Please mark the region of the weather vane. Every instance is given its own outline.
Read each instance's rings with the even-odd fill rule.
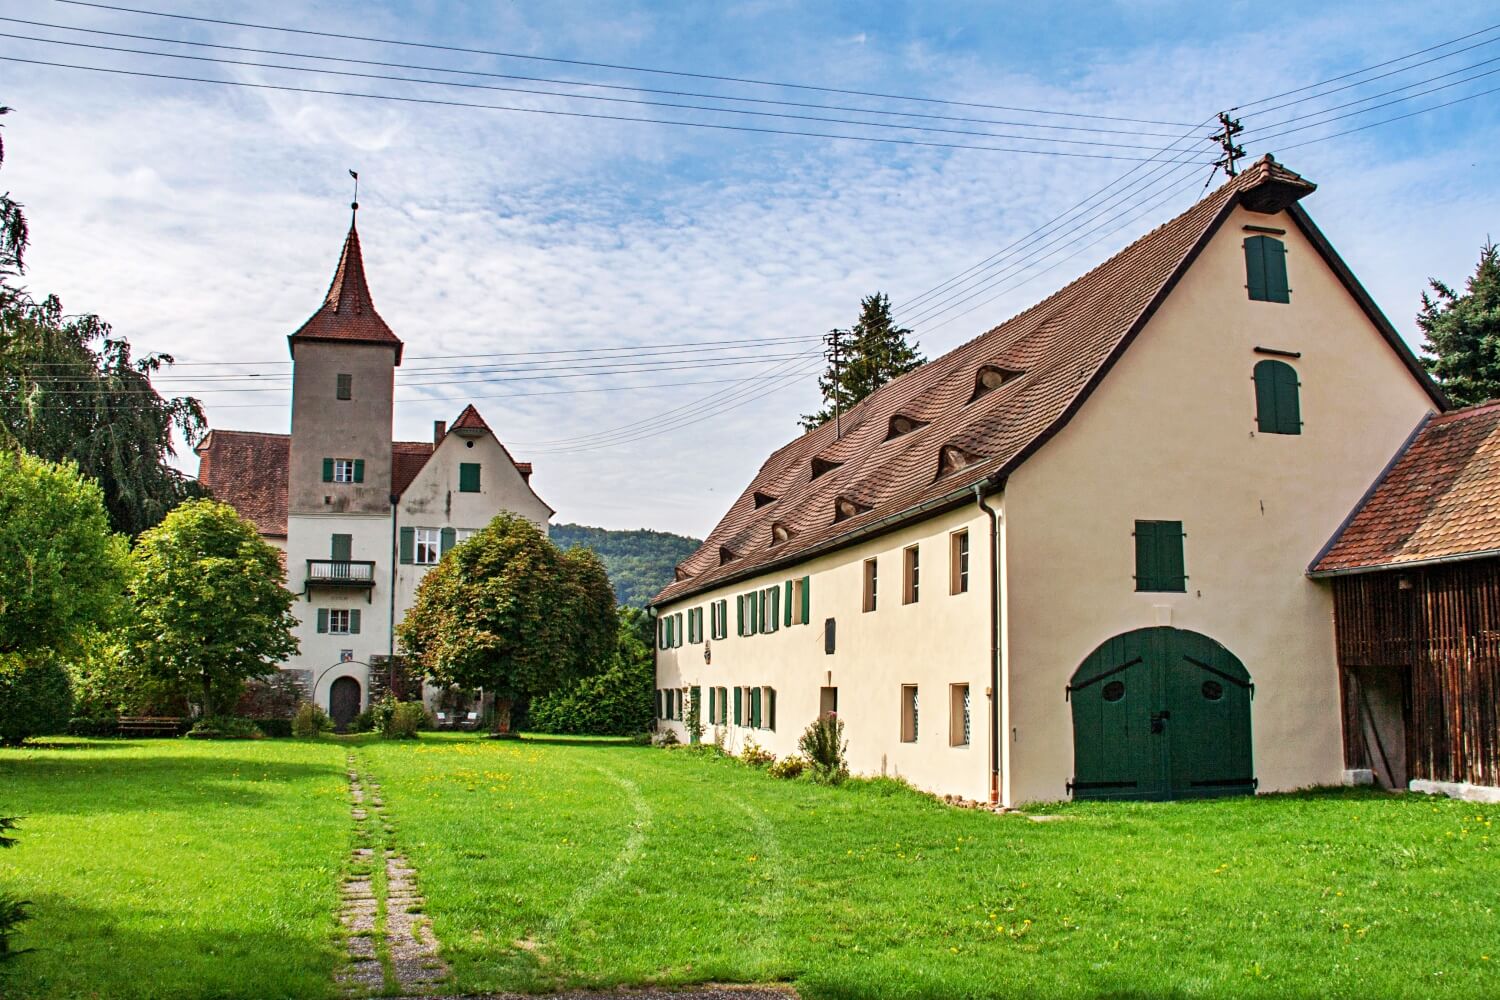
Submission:
[[[359,207],[358,200],[358,182],[359,174],[354,170],[349,168],[348,173],[354,181],[354,198],[351,204],[351,210],[356,213]]]

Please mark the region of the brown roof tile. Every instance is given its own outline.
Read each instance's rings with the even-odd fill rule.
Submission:
[[[243,517],[253,523],[262,535],[285,537],[287,533],[287,514],[289,435],[253,432],[214,430],[195,448],[200,460],[198,481],[216,499],[230,505]]]
[[[1432,417],[1419,429],[1310,570],[1317,575],[1353,572],[1500,552],[1500,402],[1492,402]]]
[[[678,578],[654,599],[665,602],[840,543],[843,539],[918,515],[926,504],[945,502],[992,475],[1005,475],[1066,420],[1152,311],[1190,258],[1234,205],[1251,198],[1262,212],[1287,207],[1315,186],[1266,157],[1176,218],[1153,231],[1048,298],[971,341],[885,385],[843,416],[843,437],[837,440],[832,422],[803,435],[773,453],[698,550],[679,565]],[[986,366],[1013,373],[998,386],[976,396],[977,377]],[[898,413],[926,423],[897,437],[889,437],[891,417]],[[835,518],[835,500],[852,501],[855,512]],[[784,538],[773,544],[773,523]]]
[[[289,339],[293,352],[297,343],[308,341],[327,341],[387,344],[395,348],[397,365],[401,362],[402,343],[376,311],[367,285],[358,233],[352,222],[332,282],[323,304]]]
[[[392,491],[398,495],[403,494],[420,472],[435,449],[433,442],[392,442]]]

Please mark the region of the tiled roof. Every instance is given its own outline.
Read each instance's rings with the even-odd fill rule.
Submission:
[[[1500,553],[1500,402],[1490,402],[1430,418],[1415,434],[1311,569],[1315,575],[1389,568],[1474,555]]]
[[[472,404],[468,404],[450,427],[450,431],[469,430],[475,430],[490,431],[489,427]]]
[[[287,515],[289,435],[225,430],[213,430],[195,449],[200,459],[198,481],[216,499],[229,504],[243,517],[252,522],[262,535],[285,537],[287,533]]]
[[[432,442],[398,442],[392,442],[392,491],[398,495],[403,494],[419,473],[434,450],[435,446]]]
[[[312,341],[354,342],[391,345],[396,350],[396,364],[401,362],[402,343],[376,311],[367,285],[358,233],[352,222],[332,282],[323,304],[289,339],[294,352],[297,342]]]
[[[1315,186],[1267,156],[1174,219],[1151,232],[1045,300],[969,342],[880,388],[844,415],[840,440],[831,421],[774,452],[700,548],[678,566],[677,579],[655,597],[661,603],[838,545],[855,537],[915,518],[943,504],[961,503],[966,492],[989,477],[1002,478],[1065,422],[1148,318],[1192,257],[1237,203],[1261,212],[1288,208]],[[977,392],[981,378],[997,386]]]

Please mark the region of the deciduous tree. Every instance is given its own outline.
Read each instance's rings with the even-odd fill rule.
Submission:
[[[1468,279],[1465,293],[1461,294],[1437,279],[1430,279],[1431,294],[1424,292],[1417,322],[1425,337],[1423,362],[1453,402],[1463,405],[1473,404],[1500,397],[1500,258],[1495,244],[1489,242],[1482,248],[1475,273]]]
[[[134,614],[126,633],[131,654],[147,674],[162,684],[196,696],[204,718],[233,708],[249,678],[267,675],[299,648],[292,630],[297,622],[290,609],[295,596],[282,585],[281,555],[229,506],[206,499],[184,503],[139,537],[133,553],[134,571],[128,588]]]
[[[514,515],[502,514],[464,543],[454,548],[422,579],[415,602],[397,629],[403,648],[437,684],[484,689],[496,698],[495,731],[508,732],[511,705],[518,699],[541,696],[606,666],[614,642],[617,624],[613,593],[601,562],[584,548],[560,552],[534,524]]]

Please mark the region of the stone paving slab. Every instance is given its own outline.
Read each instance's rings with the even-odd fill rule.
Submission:
[[[439,994],[425,995],[413,1000],[797,1000],[798,994],[789,987],[721,985],[709,985],[678,990],[657,989],[647,990],[573,991],[562,993],[537,995],[531,994],[497,993],[477,995],[457,995]]]

